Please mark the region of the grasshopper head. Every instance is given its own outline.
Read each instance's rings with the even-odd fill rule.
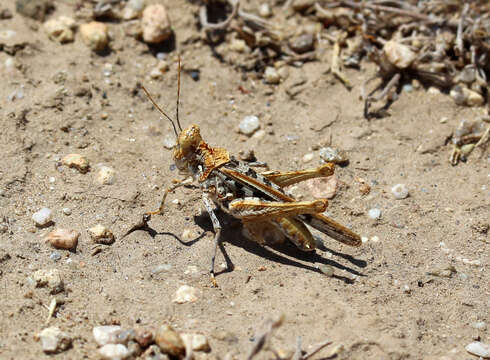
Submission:
[[[178,139],[178,143],[173,152],[173,156],[178,169],[183,171],[187,170],[189,165],[193,162],[198,154],[197,150],[199,145],[202,141],[199,127],[196,125],[192,125],[180,132]]]

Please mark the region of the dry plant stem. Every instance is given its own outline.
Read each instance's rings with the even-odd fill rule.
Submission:
[[[247,21],[251,22],[256,26],[262,28],[271,28],[271,24],[267,21],[261,18],[260,17],[250,13],[248,13],[240,9],[238,11],[238,16],[244,20]]]
[[[284,318],[282,314],[281,317],[277,319],[270,319],[266,320],[265,325],[265,329],[258,337],[248,355],[246,360],[252,360],[264,347],[272,333],[276,329],[282,325]]]
[[[325,340],[325,341],[317,345],[313,350],[302,357],[302,360],[307,360],[313,356],[327,346],[333,343],[329,340]]]
[[[234,19],[238,12],[239,6],[239,0],[229,0],[229,2],[232,7],[232,13],[227,19],[220,23],[208,23],[207,10],[205,6],[201,6],[199,15],[200,19],[201,25],[205,31],[222,30],[227,28],[233,19]]]
[[[353,87],[352,86],[346,75],[341,72],[340,67],[340,45],[338,40],[337,40],[334,45],[332,56],[332,60],[331,69],[332,73],[340,79],[349,90]]]
[[[302,360],[302,349],[301,351],[302,343],[302,339],[299,335],[297,338],[295,351],[291,359],[292,360]]]
[[[457,36],[455,42],[455,50],[457,55],[461,57],[463,56],[464,47],[463,46],[463,28],[466,14],[469,8],[469,4],[465,3],[458,25],[457,32]]]
[[[371,94],[365,98],[364,117],[368,119],[368,113],[370,105],[372,102],[376,102],[382,99],[387,95],[390,90],[398,85],[401,75],[398,73],[396,73],[380,93],[376,96],[374,96]],[[365,92],[362,88],[362,92],[365,97]],[[367,81],[374,79],[372,78]]]
[[[432,23],[441,23],[444,21],[441,19],[435,18],[421,14],[417,12],[413,11],[405,10],[393,7],[380,5],[376,5],[364,2],[360,3],[352,2],[354,1],[345,0],[341,2],[342,6],[350,7],[360,9],[366,8],[371,10],[388,12],[400,15],[414,18],[419,20],[426,21]]]
[[[489,125],[479,140],[475,145],[475,148],[482,147],[490,140],[490,127]]]

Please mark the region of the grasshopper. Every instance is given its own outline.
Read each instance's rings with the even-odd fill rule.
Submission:
[[[310,226],[342,243],[352,246],[361,246],[361,239],[357,234],[326,216],[322,215],[329,203],[325,198],[311,201],[298,201],[284,190],[284,187],[312,178],[329,176],[333,174],[335,165],[330,162],[316,168],[299,171],[282,172],[274,171],[259,173],[249,165],[234,158],[226,149],[211,146],[202,139],[199,127],[194,124],[182,130],[178,113],[180,90],[180,57],[179,60],[176,123],[155,102],[147,90],[143,87],[144,91],[157,110],[171,123],[177,139],[177,143],[173,150],[173,160],[180,173],[188,177],[181,180],[175,180],[173,185],[165,189],[160,205],[158,210],[146,213],[143,217],[142,225],[137,228],[145,227],[151,216],[163,213],[166,198],[169,193],[192,182],[197,182],[197,186],[202,192],[202,200],[205,208],[211,219],[214,231],[214,251],[211,259],[210,274],[213,285],[217,287],[214,270],[216,254],[221,238],[221,225],[214,211],[219,207],[233,217],[241,220],[246,237],[261,244],[290,240],[302,251],[315,251],[315,240],[306,225]]]

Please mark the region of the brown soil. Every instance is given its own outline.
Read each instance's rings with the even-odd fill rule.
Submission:
[[[233,271],[223,271],[224,256],[219,251],[217,261],[219,288],[212,288],[208,274],[213,235],[209,220],[201,212],[200,192],[186,188],[169,197],[180,199],[180,207],[170,202],[164,216],[154,216],[150,223],[156,234],[139,230],[120,238],[144,211],[156,209],[163,190],[179,174],[171,170],[172,154],[161,145],[170,128],[137,87],[142,82],[169,113],[174,111],[177,84],[176,53],[171,53],[169,70],[160,81],[147,77],[157,61],[145,44],[124,35],[119,24],[110,24],[113,51],[105,56],[95,55],[77,38],[74,43],[61,45],[49,40],[38,23],[16,14],[14,0],[4,3],[14,14],[14,18],[0,21],[1,29],[16,30],[15,43],[28,44],[13,57],[16,67],[10,71],[3,65],[9,54],[0,51],[1,99],[0,172],[0,215],[10,227],[0,235],[0,358],[41,358],[45,356],[33,335],[44,328],[51,296],[46,289],[31,289],[26,280],[37,269],[57,268],[62,272],[66,290],[57,297],[65,301],[49,324],[66,330],[74,339],[73,347],[56,358],[96,358],[96,345],[90,332],[95,325],[118,322],[126,327],[172,324],[177,330],[207,334],[212,348],[211,356],[224,356],[228,351],[242,359],[251,346],[251,338],[266,318],[284,313],[285,321],[272,340],[276,348],[293,349],[298,335],[302,336],[305,349],[328,338],[345,347],[340,359],[455,359],[470,358],[463,347],[477,338],[488,343],[488,330],[472,328],[471,323],[490,320],[488,239],[489,199],[489,161],[475,152],[468,161],[453,167],[447,162],[451,148],[444,141],[462,119],[475,119],[482,111],[458,106],[446,94],[431,94],[422,89],[402,94],[384,118],[367,121],[362,117],[363,105],[359,98],[359,85],[374,73],[374,65],[364,64],[365,71],[346,71],[354,86],[350,92],[326,70],[327,64],[318,62],[306,63],[300,68],[291,67],[288,82],[273,87],[250,75],[246,78],[229,66],[219,62],[204,44],[178,45],[183,55],[184,69],[200,69],[200,81],[194,81],[186,74],[182,75],[181,120],[185,126],[196,122],[208,143],[225,147],[233,154],[250,149],[273,169],[292,170],[320,164],[317,147],[329,143],[348,152],[350,165],[335,169],[340,185],[327,210],[333,218],[369,239],[357,250],[323,237],[327,250],[305,255],[291,245],[278,248],[262,247],[241,237],[239,227],[229,227],[224,236],[224,249],[234,265]],[[55,263],[49,256],[54,251],[42,238],[55,227],[74,229],[82,233],[76,253],[57,250],[63,257]],[[116,234],[116,242],[94,256],[87,228],[102,222]],[[177,37],[195,30],[189,2],[168,8]],[[235,132],[244,115],[257,115],[266,134],[261,138],[248,138]],[[56,164],[68,153],[80,153],[89,159],[93,170],[86,174]],[[184,283],[202,291],[197,302],[179,305],[171,302],[174,292]],[[30,216],[42,207],[53,209],[55,225],[45,229],[36,228]],[[116,178],[114,185],[98,185],[95,181],[98,163],[115,168]],[[289,82],[306,76],[307,84],[293,100],[285,93]],[[407,184],[410,197],[395,201],[390,189],[397,183]],[[450,279],[426,274],[453,264],[457,272]],[[184,244],[178,241],[185,229],[191,229],[201,239]],[[60,2],[52,16],[74,14],[69,2]],[[336,276],[328,278],[316,269],[321,263],[333,266]],[[369,208],[381,208],[382,216],[378,222],[367,217]],[[161,264],[171,264],[171,270],[153,276],[151,270]],[[361,195],[359,177],[372,186],[369,195]],[[103,72],[105,63],[113,64],[113,74],[107,78]],[[314,161],[304,165],[302,156],[314,151]],[[21,89],[25,97],[9,101],[8,96]],[[197,266],[198,274],[185,274],[189,265]],[[69,216],[62,214],[66,206],[73,211]]]

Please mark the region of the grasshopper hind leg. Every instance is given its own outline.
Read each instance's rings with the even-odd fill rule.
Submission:
[[[311,233],[302,222],[291,217],[283,217],[276,219],[272,219],[268,221],[243,221],[244,229],[243,233],[246,238],[257,242],[262,245],[266,244],[269,245],[282,243],[288,240],[295,244],[301,251],[313,251],[315,248],[316,242]]]

